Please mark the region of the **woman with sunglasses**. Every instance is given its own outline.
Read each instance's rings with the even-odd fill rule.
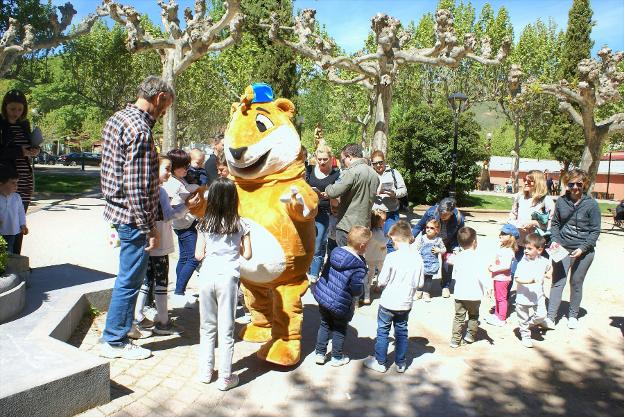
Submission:
[[[316,230],[315,251],[308,273],[309,282],[316,282],[320,274],[326,254],[328,233],[330,218],[330,201],[325,191],[326,187],[331,184],[335,183],[339,176],[340,172],[337,168],[332,168],[332,152],[330,147],[324,143],[320,143],[315,152],[316,165],[306,166],[306,180],[319,197],[319,202],[317,215],[315,219]]]
[[[19,90],[10,90],[5,95],[2,101],[0,120],[0,163],[14,167],[18,174],[18,185],[17,192],[21,198],[26,213],[32,197],[34,186],[33,172],[31,166],[31,158],[39,154],[39,147],[31,145],[31,128],[28,119],[28,106],[26,96]],[[23,234],[18,234],[14,244],[14,253],[19,254],[21,250]]]
[[[578,314],[582,297],[582,287],[587,272],[593,261],[596,243],[600,233],[601,217],[599,207],[596,201],[586,193],[589,182],[587,173],[579,168],[570,171],[566,194],[557,199],[551,230],[551,249],[555,249],[561,246],[570,254],[558,262],[553,262],[553,275],[547,317],[545,324],[547,328],[554,329],[564,287],[569,276],[571,286],[567,328],[574,329],[578,326]]]

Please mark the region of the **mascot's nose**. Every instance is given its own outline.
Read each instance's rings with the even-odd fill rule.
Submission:
[[[229,148],[230,152],[232,155],[236,160],[240,160],[243,154],[248,148],[249,147],[241,147],[239,148]]]

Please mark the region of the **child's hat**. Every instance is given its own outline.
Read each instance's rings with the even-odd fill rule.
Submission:
[[[518,229],[513,225],[509,223],[506,224],[502,226],[501,232],[502,234],[506,234],[512,236],[517,239],[520,237]]]

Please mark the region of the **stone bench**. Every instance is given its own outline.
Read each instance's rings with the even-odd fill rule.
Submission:
[[[0,326],[0,416],[71,416],[110,401],[110,385],[109,362],[65,343],[70,337],[85,314],[91,306],[103,311],[107,309],[114,277],[109,274],[69,264],[34,269],[30,275],[24,310],[15,318]]]

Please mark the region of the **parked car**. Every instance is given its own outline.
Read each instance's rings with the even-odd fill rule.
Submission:
[[[34,162],[38,164],[53,165],[55,165],[57,161],[58,157],[51,154],[45,151],[40,151],[39,155],[38,156],[34,158]]]
[[[58,162],[66,166],[72,166],[81,165],[84,158],[84,164],[87,165],[98,166],[101,162],[101,154],[98,154],[87,152],[80,153],[78,152],[68,154],[59,156]]]

